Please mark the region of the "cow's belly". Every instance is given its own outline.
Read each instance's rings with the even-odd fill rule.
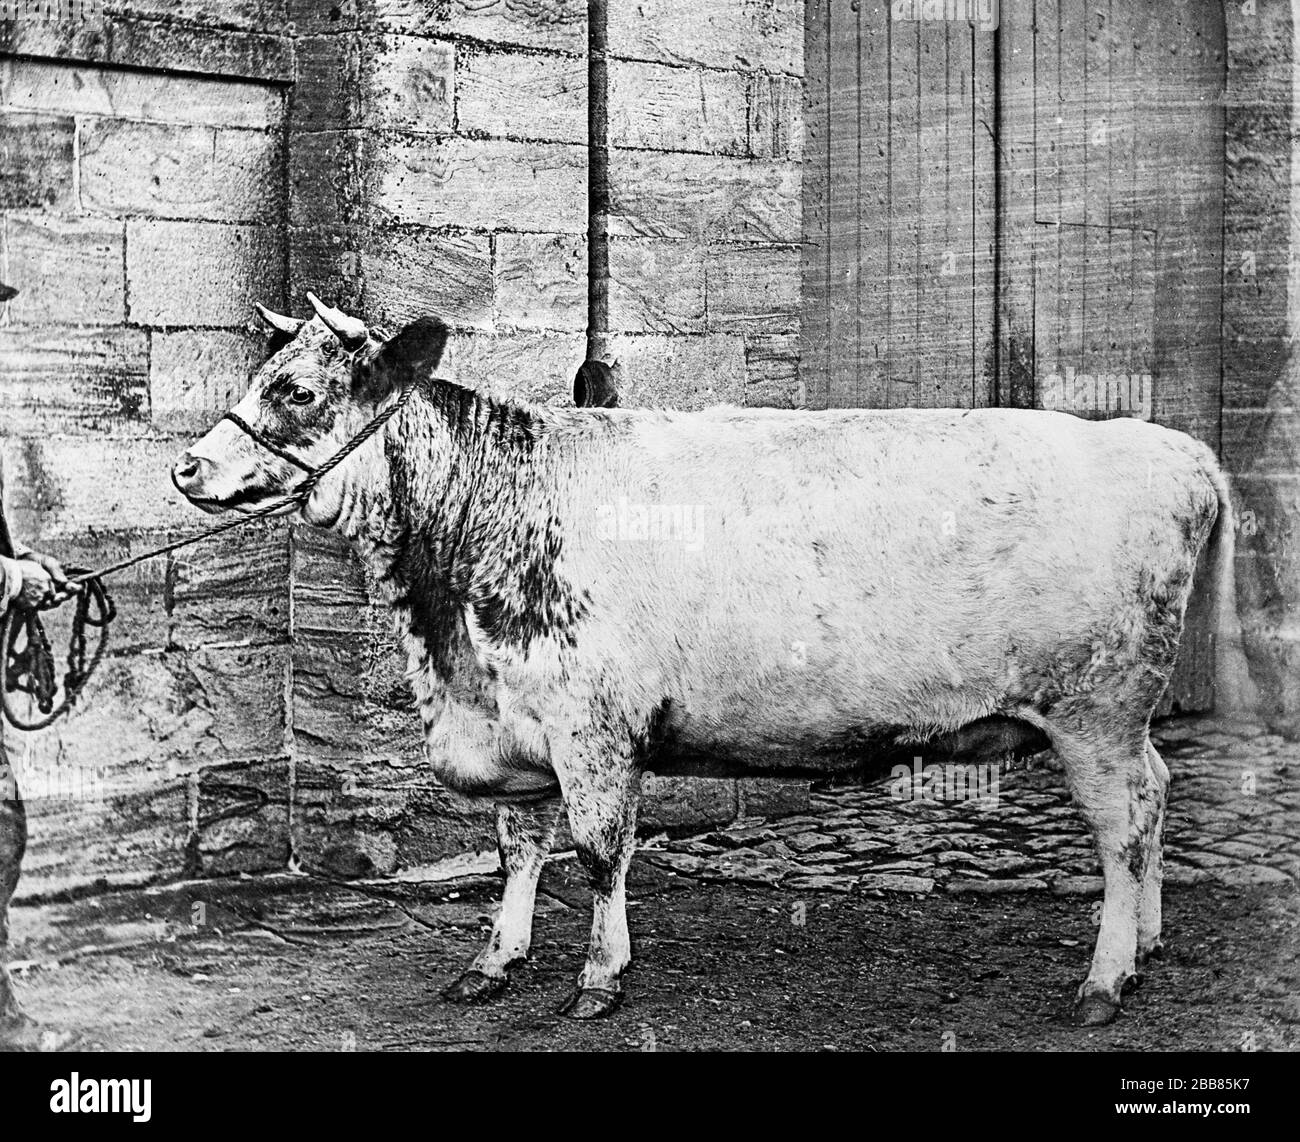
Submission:
[[[915,726],[867,723],[833,739],[813,732],[765,738],[733,734],[723,737],[680,733],[668,726],[646,758],[647,767],[663,775],[729,777],[786,775],[815,777],[849,773],[866,778],[886,775],[894,765],[920,759],[925,764],[954,760],[968,764],[1034,753],[1049,747],[1045,735],[1027,723],[1011,717],[993,716],[979,719],[960,728],[920,737]]]
[[[1047,747],[1042,735],[1017,716],[1023,712],[1036,722],[1032,689],[1019,684],[1030,672],[1003,653],[1001,637],[982,644],[969,640],[962,649],[918,643],[886,646],[865,629],[846,639],[827,612],[822,615],[822,637],[799,643],[797,653],[788,653],[790,640],[774,619],[765,636],[742,647],[715,644],[697,660],[713,667],[706,673],[689,666],[668,683],[652,739],[658,746],[657,771],[742,774],[867,772],[919,757],[926,762],[960,756],[969,761]],[[793,629],[816,629],[811,623]]]

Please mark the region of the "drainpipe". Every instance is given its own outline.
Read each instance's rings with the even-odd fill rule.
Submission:
[[[574,379],[574,400],[579,407],[614,407],[618,403],[616,370],[610,363],[609,300],[609,227],[610,201],[607,40],[608,36],[608,0],[588,0],[588,308],[586,358]]]

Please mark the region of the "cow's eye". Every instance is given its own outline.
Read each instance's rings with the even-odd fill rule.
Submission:
[[[310,389],[299,386],[295,386],[288,391],[288,399],[291,404],[302,406],[308,405],[314,400],[315,396],[314,392]]]

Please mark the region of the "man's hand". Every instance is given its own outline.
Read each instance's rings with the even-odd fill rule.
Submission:
[[[58,600],[81,591],[81,585],[70,582],[60,563],[52,557],[33,552],[24,552],[19,559],[0,558],[0,612],[11,603],[33,608]]]
[[[25,557],[17,561],[17,567],[22,577],[22,587],[17,596],[17,602],[25,606],[35,608],[52,599],[55,594],[56,586],[52,577],[46,568],[29,557]]]
[[[36,564],[45,571],[53,583],[55,588],[61,593],[74,593],[79,589],[79,585],[70,583],[67,575],[60,563],[54,557],[32,551],[27,553],[23,557],[24,561],[29,561]]]

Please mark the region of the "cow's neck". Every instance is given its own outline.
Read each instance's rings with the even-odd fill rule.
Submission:
[[[546,479],[541,445],[548,428],[537,412],[510,403],[495,401],[454,385],[435,383],[429,394],[415,397],[386,439],[384,463],[362,529],[354,538],[385,586],[406,632],[423,642],[433,664],[444,678],[463,672],[473,657],[468,650],[467,617],[499,645],[525,652],[536,639],[557,636],[565,639],[583,607],[575,592],[557,578],[558,527],[553,512],[554,481]]]

